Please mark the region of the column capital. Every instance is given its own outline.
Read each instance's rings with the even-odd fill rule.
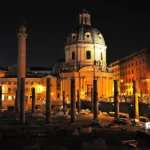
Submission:
[[[59,79],[63,80],[67,79],[67,77],[62,77]]]
[[[94,80],[98,80],[99,78],[99,76],[93,76]]]
[[[84,79],[86,77],[84,76],[79,76],[79,77]]]

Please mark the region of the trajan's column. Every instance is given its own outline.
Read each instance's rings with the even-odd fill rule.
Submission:
[[[21,78],[25,78],[26,76],[26,40],[27,36],[26,29],[24,25],[21,25],[20,29],[19,27],[18,40],[18,60],[17,67],[18,65],[17,74],[17,92],[16,107],[16,112],[20,111],[20,100],[21,102],[20,96],[21,82]]]

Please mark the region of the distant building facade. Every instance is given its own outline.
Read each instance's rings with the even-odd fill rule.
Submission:
[[[136,80],[137,84],[137,91],[139,96],[150,96],[150,52],[147,50],[149,49],[142,49],[138,51],[131,54],[112,63],[111,63],[113,75],[113,79],[115,79],[119,81],[119,94],[122,95],[129,95],[127,96],[133,95],[132,79]]]
[[[51,80],[51,93],[52,105],[55,104],[60,103],[61,99],[60,98],[60,94],[59,90],[56,90],[60,87],[57,87],[57,78],[53,76],[49,75],[48,76],[42,77],[28,77],[27,75],[25,82],[25,100],[26,108],[29,109],[31,108],[32,100],[32,88],[35,88],[35,91],[36,105],[45,105],[46,95],[46,78],[50,78]],[[6,108],[8,107],[6,106],[14,106],[16,96],[17,84],[17,78],[13,77],[4,77],[0,78],[0,84],[2,87],[2,95],[3,107]]]

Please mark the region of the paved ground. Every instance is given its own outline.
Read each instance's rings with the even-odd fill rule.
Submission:
[[[20,125],[18,121],[14,121],[14,117],[10,122],[9,117],[7,118],[0,119],[0,149],[3,150],[11,149],[12,147],[16,150],[26,150],[20,147],[31,145],[37,145],[39,146],[33,150],[49,150],[44,147],[52,145],[62,145],[70,150],[82,149],[81,148],[82,143],[89,142],[93,144],[93,140],[98,138],[102,138],[105,142],[107,146],[107,149],[113,150],[123,150],[132,148],[121,144],[121,140],[131,140],[136,139],[140,143],[146,147],[149,147],[148,143],[150,143],[149,139],[149,131],[145,131],[140,128],[132,125],[117,125],[109,126],[110,122],[115,118],[108,116],[103,116],[99,115],[98,118],[101,120],[104,127],[102,128],[95,127],[91,127],[92,123],[93,115],[89,114],[90,115],[83,115],[77,116],[75,123],[70,123],[70,119],[52,119],[50,124],[45,124],[45,118],[40,117],[28,119],[26,125]],[[74,136],[77,130],[79,135]],[[148,134],[143,133],[145,132]]]

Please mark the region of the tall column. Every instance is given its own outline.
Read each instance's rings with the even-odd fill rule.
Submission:
[[[32,113],[34,113],[35,109],[35,88],[32,88]]]
[[[0,114],[2,111],[2,86],[0,86]]]
[[[18,112],[17,102],[18,98],[17,99],[18,95],[18,92],[16,88],[15,97],[15,112]]]
[[[71,123],[74,123],[75,121],[75,111],[76,107],[75,100],[75,80],[73,77],[71,80]]]
[[[63,94],[63,111],[65,115],[66,113],[66,107],[65,96],[65,92],[64,90],[62,96]]]
[[[80,96],[80,92],[81,91],[77,90],[77,96],[78,108],[78,114],[81,110],[81,105]]]
[[[20,123],[23,124],[25,123],[25,78],[21,78],[21,84],[20,97]]]
[[[97,80],[94,79],[93,81],[93,85],[94,89],[93,93],[94,107],[94,114],[93,119],[96,120],[98,119],[98,104],[97,91]]]
[[[61,93],[61,97],[63,100],[63,90],[64,92],[63,85],[63,77],[61,75],[61,90],[60,88]]]
[[[115,110],[115,117],[118,118],[119,118],[119,102],[118,89],[118,81],[116,80],[114,80],[114,96]]]
[[[51,82],[50,78],[47,78],[46,89],[46,124],[49,124],[51,121],[51,93],[50,95],[51,91]]]
[[[81,110],[81,99],[80,98],[82,89],[81,86],[81,82],[80,71],[79,73],[79,81],[78,79],[79,83],[79,91],[77,91],[78,105],[78,112],[82,111]]]
[[[21,100],[20,96],[21,84],[21,78],[25,78],[26,76],[26,37],[27,39],[26,29],[23,24],[19,29],[18,38],[18,56],[17,71],[17,94],[16,105],[16,109],[15,107],[16,112],[20,111],[20,107],[19,109],[20,104],[19,104]]]
[[[91,113],[93,113],[93,88],[91,88]]]
[[[133,80],[133,94],[134,100],[135,114],[135,119],[139,119],[139,106],[138,101],[137,88],[136,82],[137,81]]]

